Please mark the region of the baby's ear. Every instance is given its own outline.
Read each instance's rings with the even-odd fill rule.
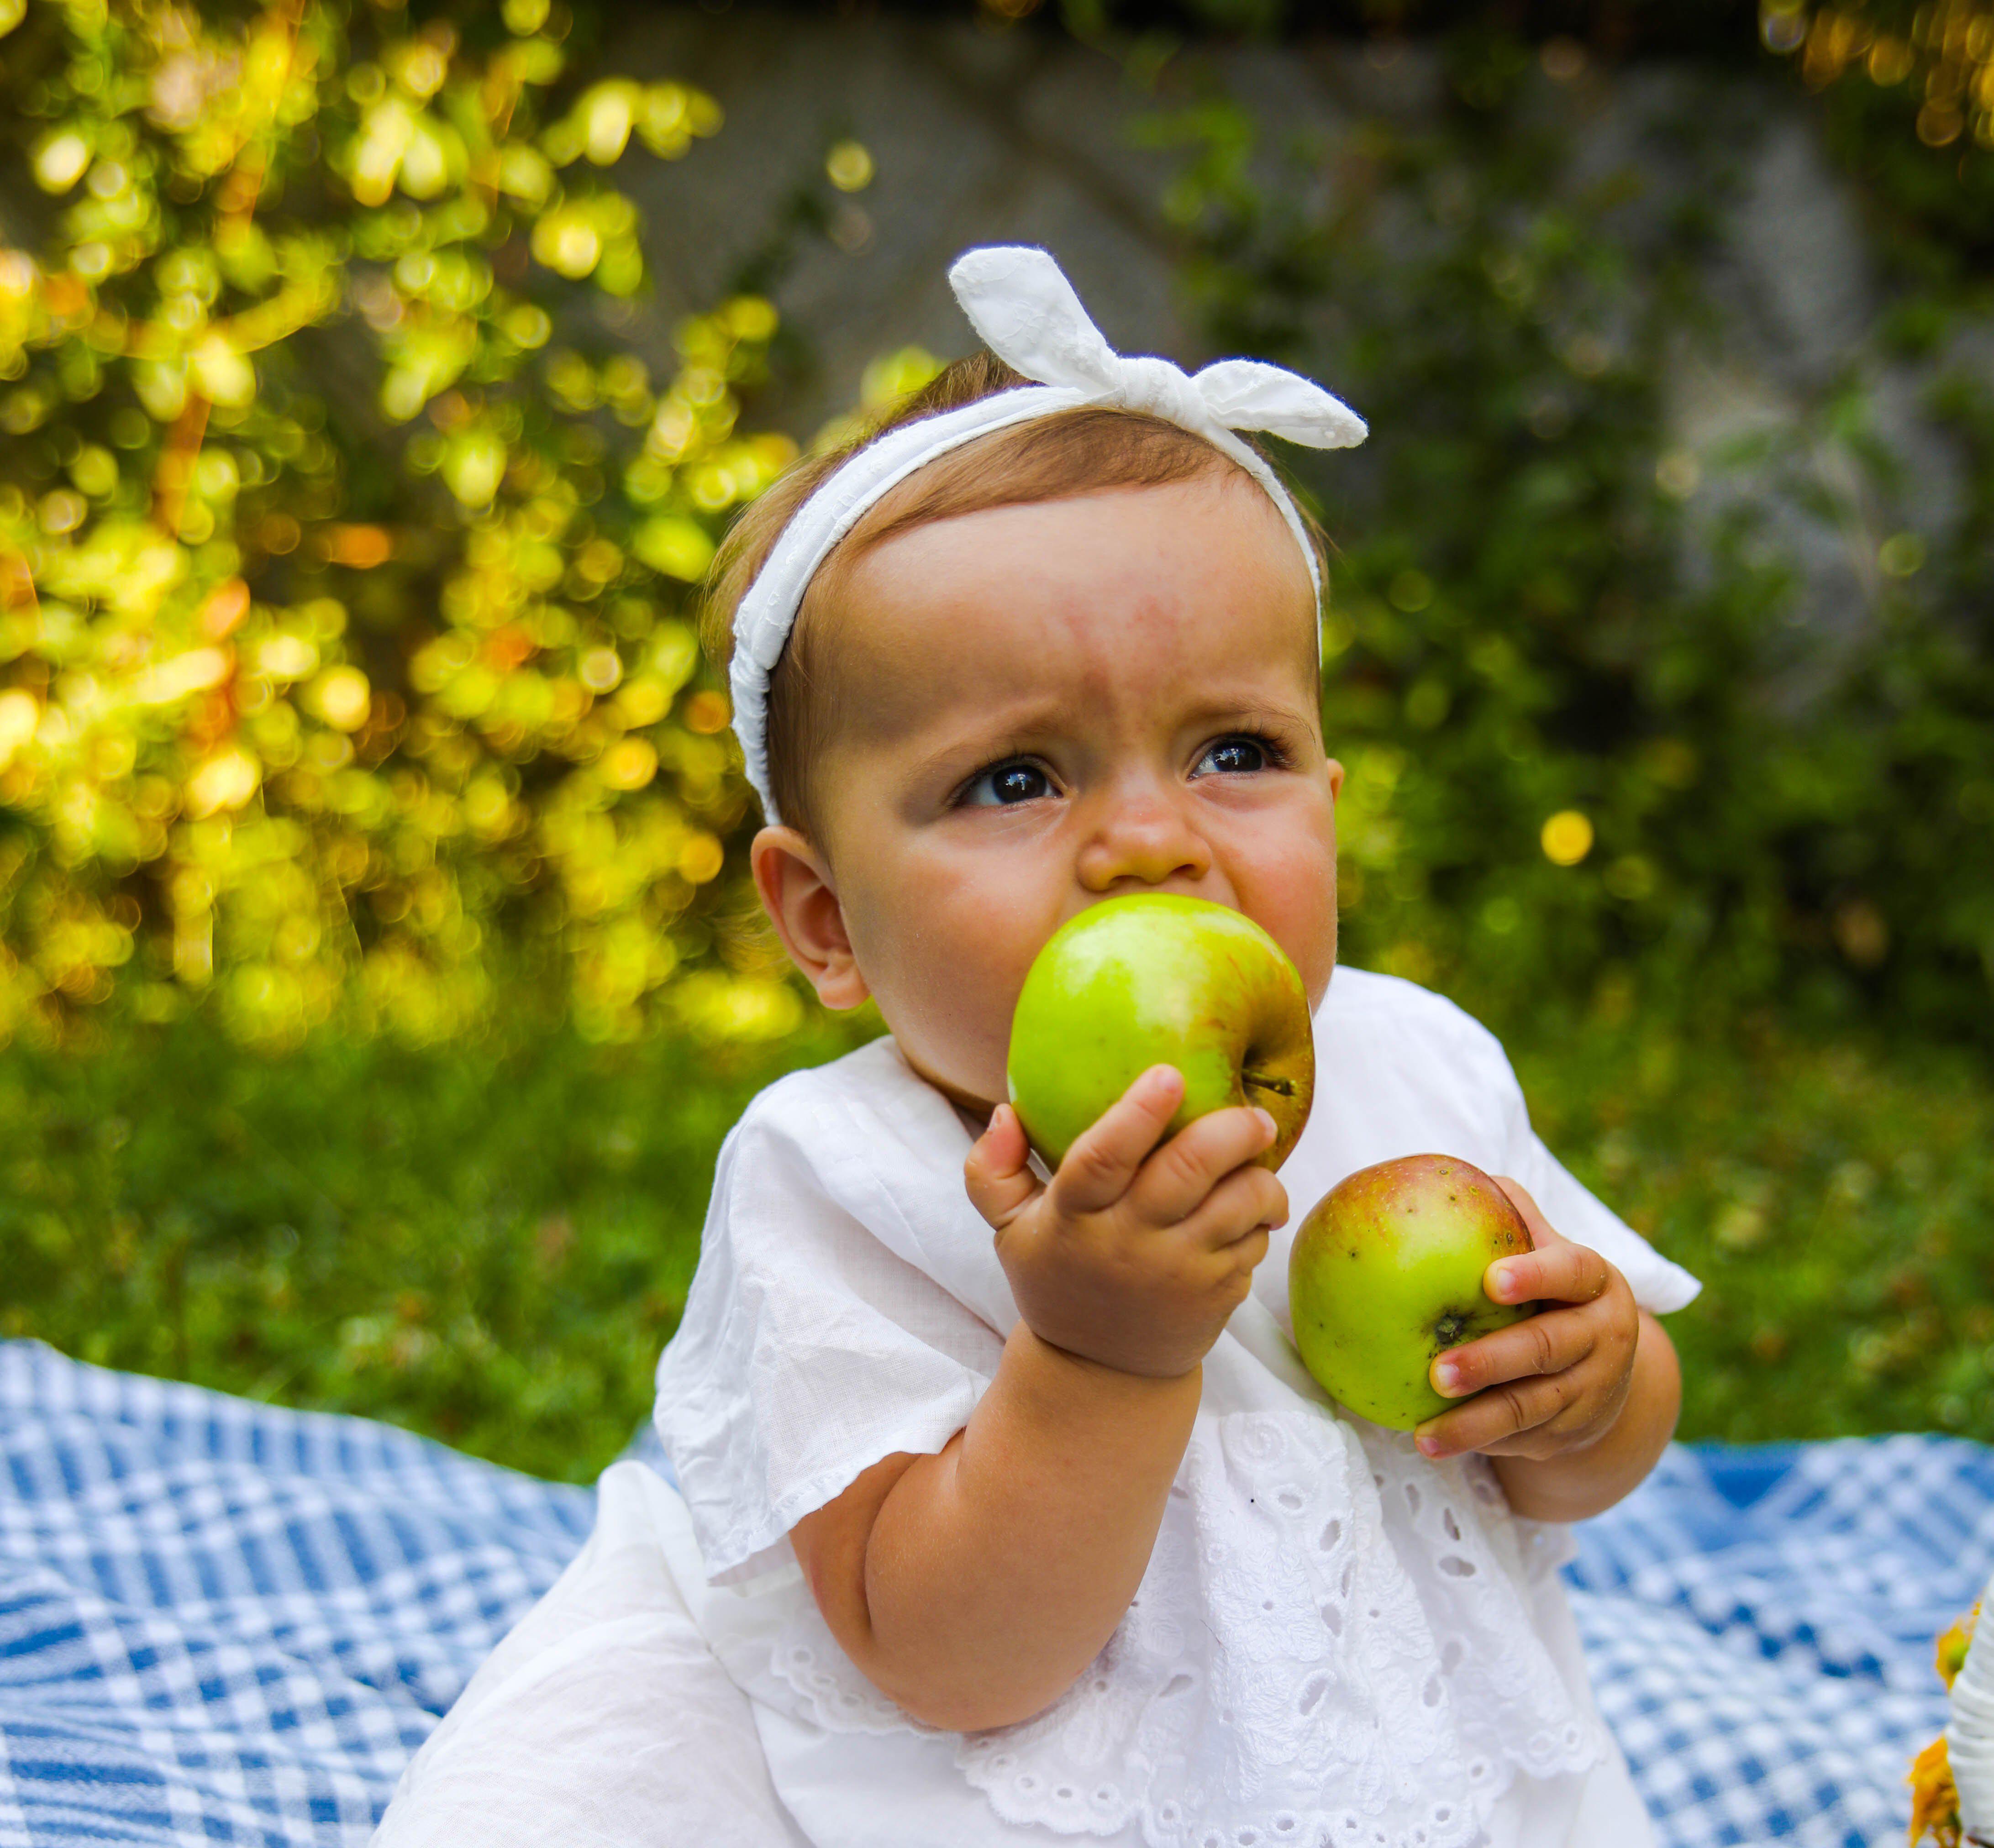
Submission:
[[[857,1007],[869,998],[869,991],[854,957],[840,902],[831,884],[827,867],[808,838],[793,828],[778,826],[762,828],[750,846],[754,880],[765,910],[795,964],[812,984],[825,1007],[841,1010]]]

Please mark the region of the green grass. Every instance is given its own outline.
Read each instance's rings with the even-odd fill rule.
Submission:
[[[423,1053],[327,1040],[278,1059],[252,1056],[194,1026],[115,1036],[93,1052],[0,1052],[1,1329],[105,1364],[179,1377],[256,1397],[384,1417],[540,1475],[588,1480],[621,1449],[649,1408],[652,1366],[683,1305],[718,1144],[748,1097],[782,1068],[834,1050],[823,1037],[779,1052],[729,1056],[670,1042],[609,1049],[549,1032]],[[1683,1435],[1748,1439],[1931,1427],[1994,1439],[1994,1099],[1983,1065],[1932,1049],[1803,1042],[1766,1027],[1689,1042],[1660,1022],[1509,1035],[1540,1128],[1571,1167],[1663,1248],[1706,1279],[1704,1296],[1671,1321],[1688,1380]]]
[[[1540,1131],[1577,1173],[1661,1248],[1704,1279],[1704,1295],[1668,1323],[1685,1364],[1684,1436],[1746,1441],[1907,1429],[1945,1429],[1994,1442],[1994,1094],[1984,1063],[1953,1049],[1792,1039],[1759,1022],[1718,1043],[1689,1043],[1656,1026],[1512,1048]]]
[[[781,1068],[769,1055],[734,1058],[674,1042],[606,1049],[553,1033],[423,1053],[327,1040],[276,1059],[240,1052],[201,1027],[121,1037],[93,1053],[1,1052],[0,1332],[36,1336],[79,1357],[287,1403],[382,1416],[541,1476],[588,1480],[624,1446],[649,1406],[651,1371],[684,1304],[718,1144],[749,1097]]]

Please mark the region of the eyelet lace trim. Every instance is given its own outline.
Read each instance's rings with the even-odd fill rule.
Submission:
[[[1532,1595],[1563,1555],[1564,1534],[1513,1517],[1485,1459],[1427,1463],[1405,1437],[1303,1406],[1199,1419],[1136,1600],[1095,1664],[1051,1708],[1018,1726],[956,1738],[955,1763],[1002,1819],[1071,1836],[1114,1835],[1135,1820],[1152,1848],[1468,1848],[1518,1771],[1540,1778],[1587,1770],[1605,1749],[1599,1722],[1573,1696],[1535,1631]],[[808,1603],[777,1638],[773,1666],[818,1723],[834,1732],[927,1731],[870,1686]]]

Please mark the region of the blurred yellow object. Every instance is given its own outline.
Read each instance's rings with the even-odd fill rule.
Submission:
[[[875,160],[869,150],[858,141],[847,139],[835,144],[829,152],[826,164],[827,175],[833,185],[842,192],[855,193],[869,187],[875,174]]]
[[[335,524],[327,528],[320,537],[323,555],[329,563],[360,570],[372,569],[386,563],[394,553],[392,539],[385,529],[378,525]]]
[[[1960,1848],[1961,1836],[1956,1796],[1948,1761],[1947,1742],[1942,1734],[1918,1755],[1909,1779],[1913,1794],[1909,1834],[1910,1848],[1918,1848],[1927,1841],[1937,1843],[1939,1848]]]
[[[1962,1836],[1957,1794],[1950,1766],[1947,1740],[1943,1733],[1918,1754],[1907,1781],[1912,1787],[1913,1801],[1908,1839],[1910,1848],[1918,1848],[1929,1840],[1941,1848],[1961,1848]],[[1977,1602],[1970,1612],[1937,1638],[1934,1657],[1936,1671],[1950,1691],[1965,1662],[1978,1621],[1981,1606]]]
[[[343,732],[357,731],[367,718],[371,707],[371,690],[365,675],[350,666],[332,668],[320,677],[311,690],[315,704],[327,723]]]
[[[1937,1638],[1935,1650],[1935,1667],[1949,1690],[1965,1662],[1976,1627],[1980,1607],[1977,1603],[1968,1616],[1951,1627]]]
[[[1584,861],[1591,850],[1595,836],[1592,823],[1585,815],[1577,810],[1564,810],[1553,815],[1544,823],[1540,834],[1540,845],[1547,857],[1560,867],[1572,867]]]

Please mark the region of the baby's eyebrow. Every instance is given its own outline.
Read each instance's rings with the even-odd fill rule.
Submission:
[[[1307,727],[1310,715],[1304,710],[1262,700],[1242,702],[1215,700],[1187,710],[1182,722],[1187,729],[1203,724],[1235,723],[1243,725],[1258,724],[1283,724]]]
[[[1032,727],[1009,727],[1001,731],[950,737],[920,755],[912,765],[916,776],[923,779],[945,771],[951,779],[1009,757],[1026,755],[1056,733],[1057,727],[1043,724]]]
[[[958,755],[988,756],[1012,748],[1026,749],[1049,737],[1071,734],[1078,715],[1071,699],[1061,695],[1019,700],[995,710],[971,705],[966,700],[954,703],[958,710],[942,716],[954,720],[943,740],[922,755],[922,763],[937,763]]]

